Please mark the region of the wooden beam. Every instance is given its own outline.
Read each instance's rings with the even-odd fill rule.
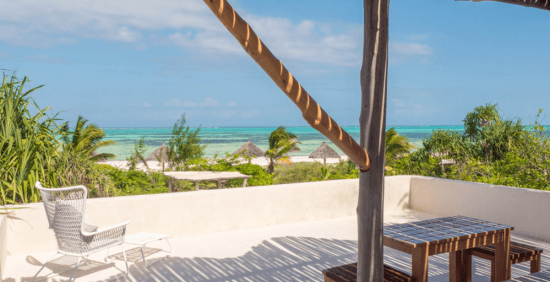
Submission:
[[[364,34],[363,63],[360,76],[362,96],[360,122],[361,145],[368,153],[372,166],[369,172],[360,172],[359,197],[357,212],[358,220],[358,239],[359,243],[358,256],[358,282],[364,282],[383,281],[383,207],[385,146],[387,69],[388,51],[388,30],[389,0],[364,0]]]
[[[473,2],[477,2],[492,1],[505,3],[518,5],[528,7],[536,8],[545,10],[550,11],[550,0],[472,0]],[[468,0],[454,0],[457,1],[470,1]]]
[[[296,105],[302,113],[303,118],[307,121],[309,125],[324,135],[343,151],[362,171],[368,171],[370,167],[369,157],[366,151],[322,109],[285,67],[281,61],[276,58],[255,33],[253,29],[239,15],[226,0],[203,0],[223,24],[237,40],[245,50],[268,75],[275,83]]]

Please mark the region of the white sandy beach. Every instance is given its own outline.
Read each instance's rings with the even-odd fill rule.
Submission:
[[[111,166],[126,170],[128,167],[128,161],[124,160],[108,160],[97,163],[103,164],[107,164]],[[313,159],[306,156],[291,156],[289,160],[293,163],[300,162],[316,162],[323,163],[323,159]],[[162,171],[162,164],[157,161],[148,161],[147,164],[150,170]],[[258,158],[252,159],[251,163],[256,164],[262,166],[268,166],[268,161],[265,157]],[[327,164],[337,163],[341,160],[347,160],[348,156],[344,155],[340,155],[341,159],[331,158],[326,160]],[[147,170],[144,164],[141,163],[137,165],[137,169],[143,171]],[[165,168],[168,166],[165,162]],[[241,162],[246,163],[244,160]]]

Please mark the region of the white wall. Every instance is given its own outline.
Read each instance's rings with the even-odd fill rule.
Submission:
[[[443,216],[463,215],[512,226],[516,229],[512,233],[520,234],[543,240],[550,240],[550,192],[539,190],[502,186],[427,177],[411,176],[411,199],[410,203],[412,209]]]
[[[100,228],[123,221],[127,219],[131,221],[127,230],[127,234],[146,231],[164,234],[174,237],[275,225],[350,216],[355,215],[358,195],[358,179],[350,179],[266,186],[215,190],[205,190],[188,192],[92,199],[87,200],[87,214]],[[14,215],[22,220],[8,220],[9,224],[7,238],[9,242],[8,250],[12,255],[55,250],[56,246],[53,231],[49,229],[43,205],[38,203],[26,205],[28,209],[15,210]]]
[[[407,175],[403,176],[386,176],[384,186],[384,206],[383,208],[385,212],[399,211],[405,209],[410,209],[409,201],[410,203],[410,186],[411,176]]]
[[[7,230],[6,225],[5,215],[0,215],[0,281],[2,281],[3,275],[5,268],[6,259],[8,255],[7,250],[7,239],[6,232]]]

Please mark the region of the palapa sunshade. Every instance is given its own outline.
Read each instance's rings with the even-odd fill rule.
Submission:
[[[309,155],[309,158],[323,158],[324,160],[324,164],[326,164],[326,158],[340,158],[340,155],[325,142],[323,142],[318,148]]]
[[[265,153],[251,141],[249,140],[233,153],[233,155],[240,154],[244,151],[246,151],[243,153],[249,157],[253,157],[253,156],[257,157],[261,157],[265,156]],[[249,160],[249,163],[251,163],[251,160]]]
[[[262,157],[266,154],[264,152],[251,141],[249,140],[244,144],[237,150],[232,154],[234,155],[239,154],[245,151],[244,154],[250,157],[256,156],[257,157]]]
[[[168,162],[168,153],[170,150],[170,148],[166,145],[164,141],[163,140],[163,144],[158,148],[151,153],[146,159],[146,161],[158,161],[157,157],[159,156],[161,157],[160,161],[163,162]]]

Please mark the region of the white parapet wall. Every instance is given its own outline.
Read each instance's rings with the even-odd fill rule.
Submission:
[[[101,228],[130,219],[127,234],[142,232],[153,232],[176,237],[292,223],[350,216],[356,215],[359,179],[350,179],[240,188],[147,195],[91,199],[87,200],[87,216]],[[8,248],[9,254],[23,254],[56,250],[54,233],[49,229],[43,205],[38,203],[25,205],[30,208],[14,211],[14,219],[8,219],[9,225],[7,232]],[[385,199],[384,210],[391,211],[408,208],[410,176],[386,177]]]
[[[412,209],[437,215],[446,216],[462,215],[486,220],[512,226],[515,228],[512,234],[519,234],[546,241],[550,241],[550,191],[511,187],[485,184],[428,177],[412,176],[410,187],[411,192],[410,205]]]
[[[358,179],[350,179],[265,186],[133,196],[92,199],[87,200],[87,215],[101,228],[130,219],[127,233],[154,232],[176,237],[318,220],[356,215],[359,184]],[[389,212],[411,209],[442,216],[463,215],[514,226],[516,233],[550,241],[550,204],[550,192],[536,190],[415,176],[392,176],[385,178],[384,211]],[[49,229],[43,205],[37,203],[26,205],[27,209],[14,210],[12,216],[0,223],[0,264],[4,262],[6,255],[51,251],[56,249],[54,233]]]
[[[6,259],[8,255],[7,246],[7,226],[6,222],[5,215],[0,215],[0,281],[2,280],[4,271],[5,269]]]

